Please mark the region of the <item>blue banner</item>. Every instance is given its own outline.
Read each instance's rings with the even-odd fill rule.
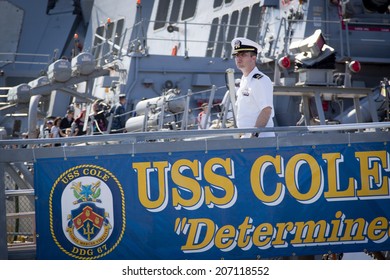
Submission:
[[[39,159],[35,165],[36,207],[38,242],[37,240],[37,259],[251,259],[281,256],[324,254],[330,252],[345,252],[390,250],[389,231],[390,206],[389,179],[390,173],[389,146],[384,143],[363,143],[347,145],[297,146],[276,149],[272,148],[211,150],[206,152],[152,153],[67,158]]]

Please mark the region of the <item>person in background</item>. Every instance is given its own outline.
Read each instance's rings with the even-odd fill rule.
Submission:
[[[207,120],[206,117],[207,119],[208,105],[207,103],[203,103],[201,106],[201,111],[198,115],[197,120],[198,125],[198,129],[208,129],[210,125],[210,114]]]
[[[85,133],[87,132],[83,130],[84,128],[85,119],[86,115],[86,111],[84,108],[80,113],[78,117],[74,120],[71,126],[72,132],[72,134],[75,136],[79,136],[87,134]]]
[[[74,120],[74,110],[72,109],[68,109],[66,115],[61,121],[60,126],[59,124],[60,131],[60,133],[59,131],[61,137],[65,137],[65,130],[68,128],[70,128]]]
[[[273,84],[269,77],[259,71],[256,65],[257,55],[260,47],[257,43],[245,38],[240,37],[232,40],[231,44],[233,50],[233,54],[237,68],[241,70],[242,74],[240,86],[237,92],[237,99],[236,103],[237,109],[237,128],[253,128],[272,127],[274,126],[273,119],[274,115],[273,98]],[[263,132],[259,134],[257,132],[243,135],[242,138],[259,137],[270,137],[275,136],[274,132]]]
[[[29,136],[28,132],[23,132],[21,136],[22,136],[22,139],[28,139],[29,137],[27,136]],[[20,146],[23,148],[27,148],[28,146],[28,144],[24,144]]]
[[[68,138],[66,137],[71,137],[72,135],[72,129],[70,128],[66,128],[65,133],[65,137]],[[64,146],[70,146],[70,143],[64,143]]]
[[[113,117],[111,129],[111,133],[120,133],[124,132],[125,125],[126,121],[126,116],[123,114],[125,113],[126,95],[124,94],[120,94],[119,97],[119,101],[111,110],[112,115],[113,113]]]
[[[53,122],[53,126],[51,128],[50,134],[50,138],[59,138],[60,136],[60,123],[62,118],[60,117],[56,117]],[[61,144],[59,143],[55,143],[54,146],[61,146]]]
[[[44,129],[44,138],[50,138],[51,130],[52,126],[53,128],[54,123],[52,119],[48,119],[50,120],[47,120],[46,125]]]
[[[110,106],[107,104],[101,99],[97,99],[92,105],[92,113],[90,116],[93,120],[93,132],[97,134],[103,134],[107,129],[107,120],[106,115],[108,111],[109,113]]]

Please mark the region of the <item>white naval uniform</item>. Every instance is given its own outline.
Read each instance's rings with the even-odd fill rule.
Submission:
[[[237,99],[236,103],[237,109],[237,128],[253,128],[260,113],[265,107],[272,107],[272,113],[266,127],[273,127],[274,125],[272,117],[274,117],[273,94],[273,84],[269,77],[260,72],[256,66],[249,74],[248,77],[242,76],[240,86],[237,92]],[[261,132],[258,137],[271,137],[275,136],[274,132]],[[244,138],[249,138],[252,134],[246,134]]]

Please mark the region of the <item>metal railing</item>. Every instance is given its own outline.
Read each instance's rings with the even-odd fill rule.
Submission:
[[[0,177],[4,177],[3,183],[5,190],[1,196],[0,194],[0,199],[4,196],[4,200],[0,202],[0,205],[4,205],[5,211],[5,216],[2,217],[5,228],[5,238],[8,249],[8,256],[14,252],[19,250],[23,250],[27,248],[34,251],[36,244],[35,208],[34,201],[34,189],[22,189],[19,187],[26,187],[25,179],[27,179],[20,170],[10,162],[2,165],[6,168],[0,170],[1,174]],[[5,257],[3,257],[0,252],[0,259]]]
[[[166,152],[178,152],[182,150],[201,151],[216,150],[226,148],[237,149],[265,147],[274,147],[278,149],[285,146],[295,146],[301,143],[308,145],[361,142],[372,141],[388,141],[389,137],[390,122],[369,123],[284,127],[278,127],[257,129],[253,128],[244,129],[233,128],[229,129],[179,130],[144,132],[79,136],[66,138],[11,140],[0,140],[0,180],[5,182],[6,191],[0,190],[0,209],[6,209],[0,212],[0,259],[6,259],[15,252],[27,249],[30,253],[35,251],[36,238],[34,205],[30,201],[34,199],[34,189],[20,189],[16,178],[9,176],[7,168],[14,163],[24,163],[30,166],[39,158],[56,157],[63,157],[65,160],[70,157],[112,154],[133,154],[157,151],[161,152],[162,143]],[[239,139],[241,134],[254,132],[275,131],[277,136],[264,139]],[[344,132],[334,134],[330,137],[324,137],[323,133],[331,133],[334,132]],[[53,143],[61,143],[60,147],[55,147]],[[108,145],[103,149],[101,145]]]
[[[24,64],[33,65],[48,65],[50,62],[50,55],[46,54],[23,53],[22,53],[0,53],[0,63]],[[35,61],[36,57],[37,58],[43,61]],[[20,59],[22,58],[31,58],[29,59]],[[8,57],[9,59],[6,58]]]

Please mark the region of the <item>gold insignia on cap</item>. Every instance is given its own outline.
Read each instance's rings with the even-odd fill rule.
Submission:
[[[234,48],[237,49],[241,47],[241,41],[240,40],[236,40],[234,43]]]

